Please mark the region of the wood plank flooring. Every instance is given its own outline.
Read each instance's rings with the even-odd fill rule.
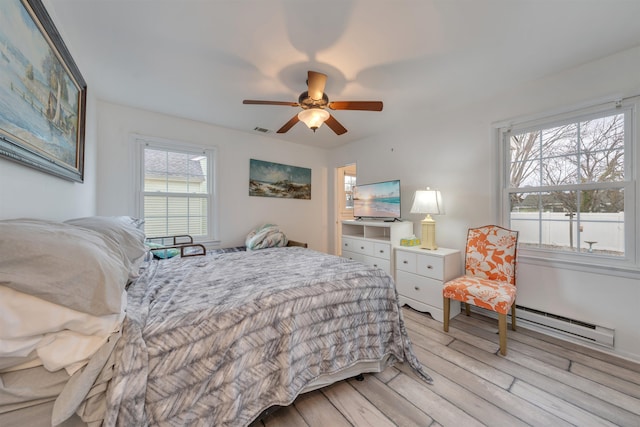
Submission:
[[[521,328],[516,331],[508,330],[508,353],[506,357],[498,355],[497,321],[474,313],[469,317],[462,314],[452,319],[449,333],[444,333],[441,324],[429,316],[405,307],[403,313],[414,351],[434,380],[434,385],[425,384],[406,364],[398,364],[378,374],[365,375],[364,382],[352,379],[300,396],[292,405],[278,410],[253,423],[251,427],[330,427],[350,426],[363,427],[422,426],[621,426],[640,427],[640,365],[608,354]]]

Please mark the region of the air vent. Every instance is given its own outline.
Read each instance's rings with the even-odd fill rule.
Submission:
[[[265,128],[259,127],[255,127],[254,130],[262,133],[268,133],[269,131],[270,130]]]
[[[517,321],[521,325],[528,328],[552,335],[600,345],[606,347],[613,348],[615,330],[583,321],[571,319],[567,317],[545,312],[516,304],[516,311]],[[495,312],[472,306],[472,310],[489,317],[498,318]]]

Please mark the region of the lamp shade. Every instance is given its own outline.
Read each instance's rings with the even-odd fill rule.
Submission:
[[[308,108],[298,113],[298,118],[303,122],[311,129],[315,132],[324,122],[324,121],[328,119],[330,115],[326,110],[319,108]]]
[[[419,190],[415,192],[414,201],[410,213],[436,214],[440,214],[444,213],[441,194],[439,190],[432,190],[427,187],[427,190]]]

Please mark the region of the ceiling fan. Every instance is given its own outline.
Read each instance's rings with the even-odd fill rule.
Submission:
[[[242,104],[271,105],[301,107],[303,110],[294,116],[277,131],[277,133],[285,133],[293,127],[298,121],[302,121],[311,129],[315,132],[324,122],[338,135],[342,135],[348,130],[334,118],[326,109],[339,110],[381,111],[384,104],[380,101],[339,101],[329,102],[328,96],[324,92],[327,76],[326,74],[313,71],[308,71],[308,77],[307,82],[308,90],[300,94],[297,102],[270,101],[256,100],[244,100]]]

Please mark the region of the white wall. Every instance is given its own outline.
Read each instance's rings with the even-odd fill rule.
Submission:
[[[96,151],[97,147],[96,100],[92,93],[88,90],[87,99],[87,109],[85,143],[84,172],[84,183],[71,182],[6,159],[0,157],[0,219],[4,219],[26,217],[55,220],[63,220],[76,217],[94,215],[96,210]]]
[[[496,222],[498,193],[495,177],[498,169],[492,123],[515,117],[530,115],[613,96],[640,94],[640,47],[528,84],[480,103],[444,112],[423,111],[410,118],[393,132],[372,137],[332,151],[329,161],[331,169],[357,160],[357,181],[362,183],[401,178],[403,218],[414,222],[415,234],[420,235],[419,222],[421,216],[409,214],[414,190],[428,186],[442,190],[446,214],[434,217],[437,223],[437,241],[440,246],[463,250],[467,228]],[[639,274],[628,277],[609,276],[563,268],[543,267],[521,259],[518,275],[518,304],[615,329],[615,354],[640,360],[640,329],[634,313],[640,302]],[[332,207],[335,198],[332,193],[328,198]]]
[[[260,135],[253,135],[180,118],[174,117],[100,101],[98,105],[99,116],[98,135],[98,189],[97,210],[99,215],[135,215],[132,183],[131,144],[130,134],[134,133],[185,142],[193,145],[217,147],[219,235],[221,248],[244,244],[244,238],[252,228],[266,222],[279,224],[290,239],[307,242],[314,249],[326,252],[327,236],[327,189],[326,150],[282,142]],[[308,168],[312,168],[312,191],[311,200],[252,197],[248,196],[249,174],[249,162],[251,158]]]

